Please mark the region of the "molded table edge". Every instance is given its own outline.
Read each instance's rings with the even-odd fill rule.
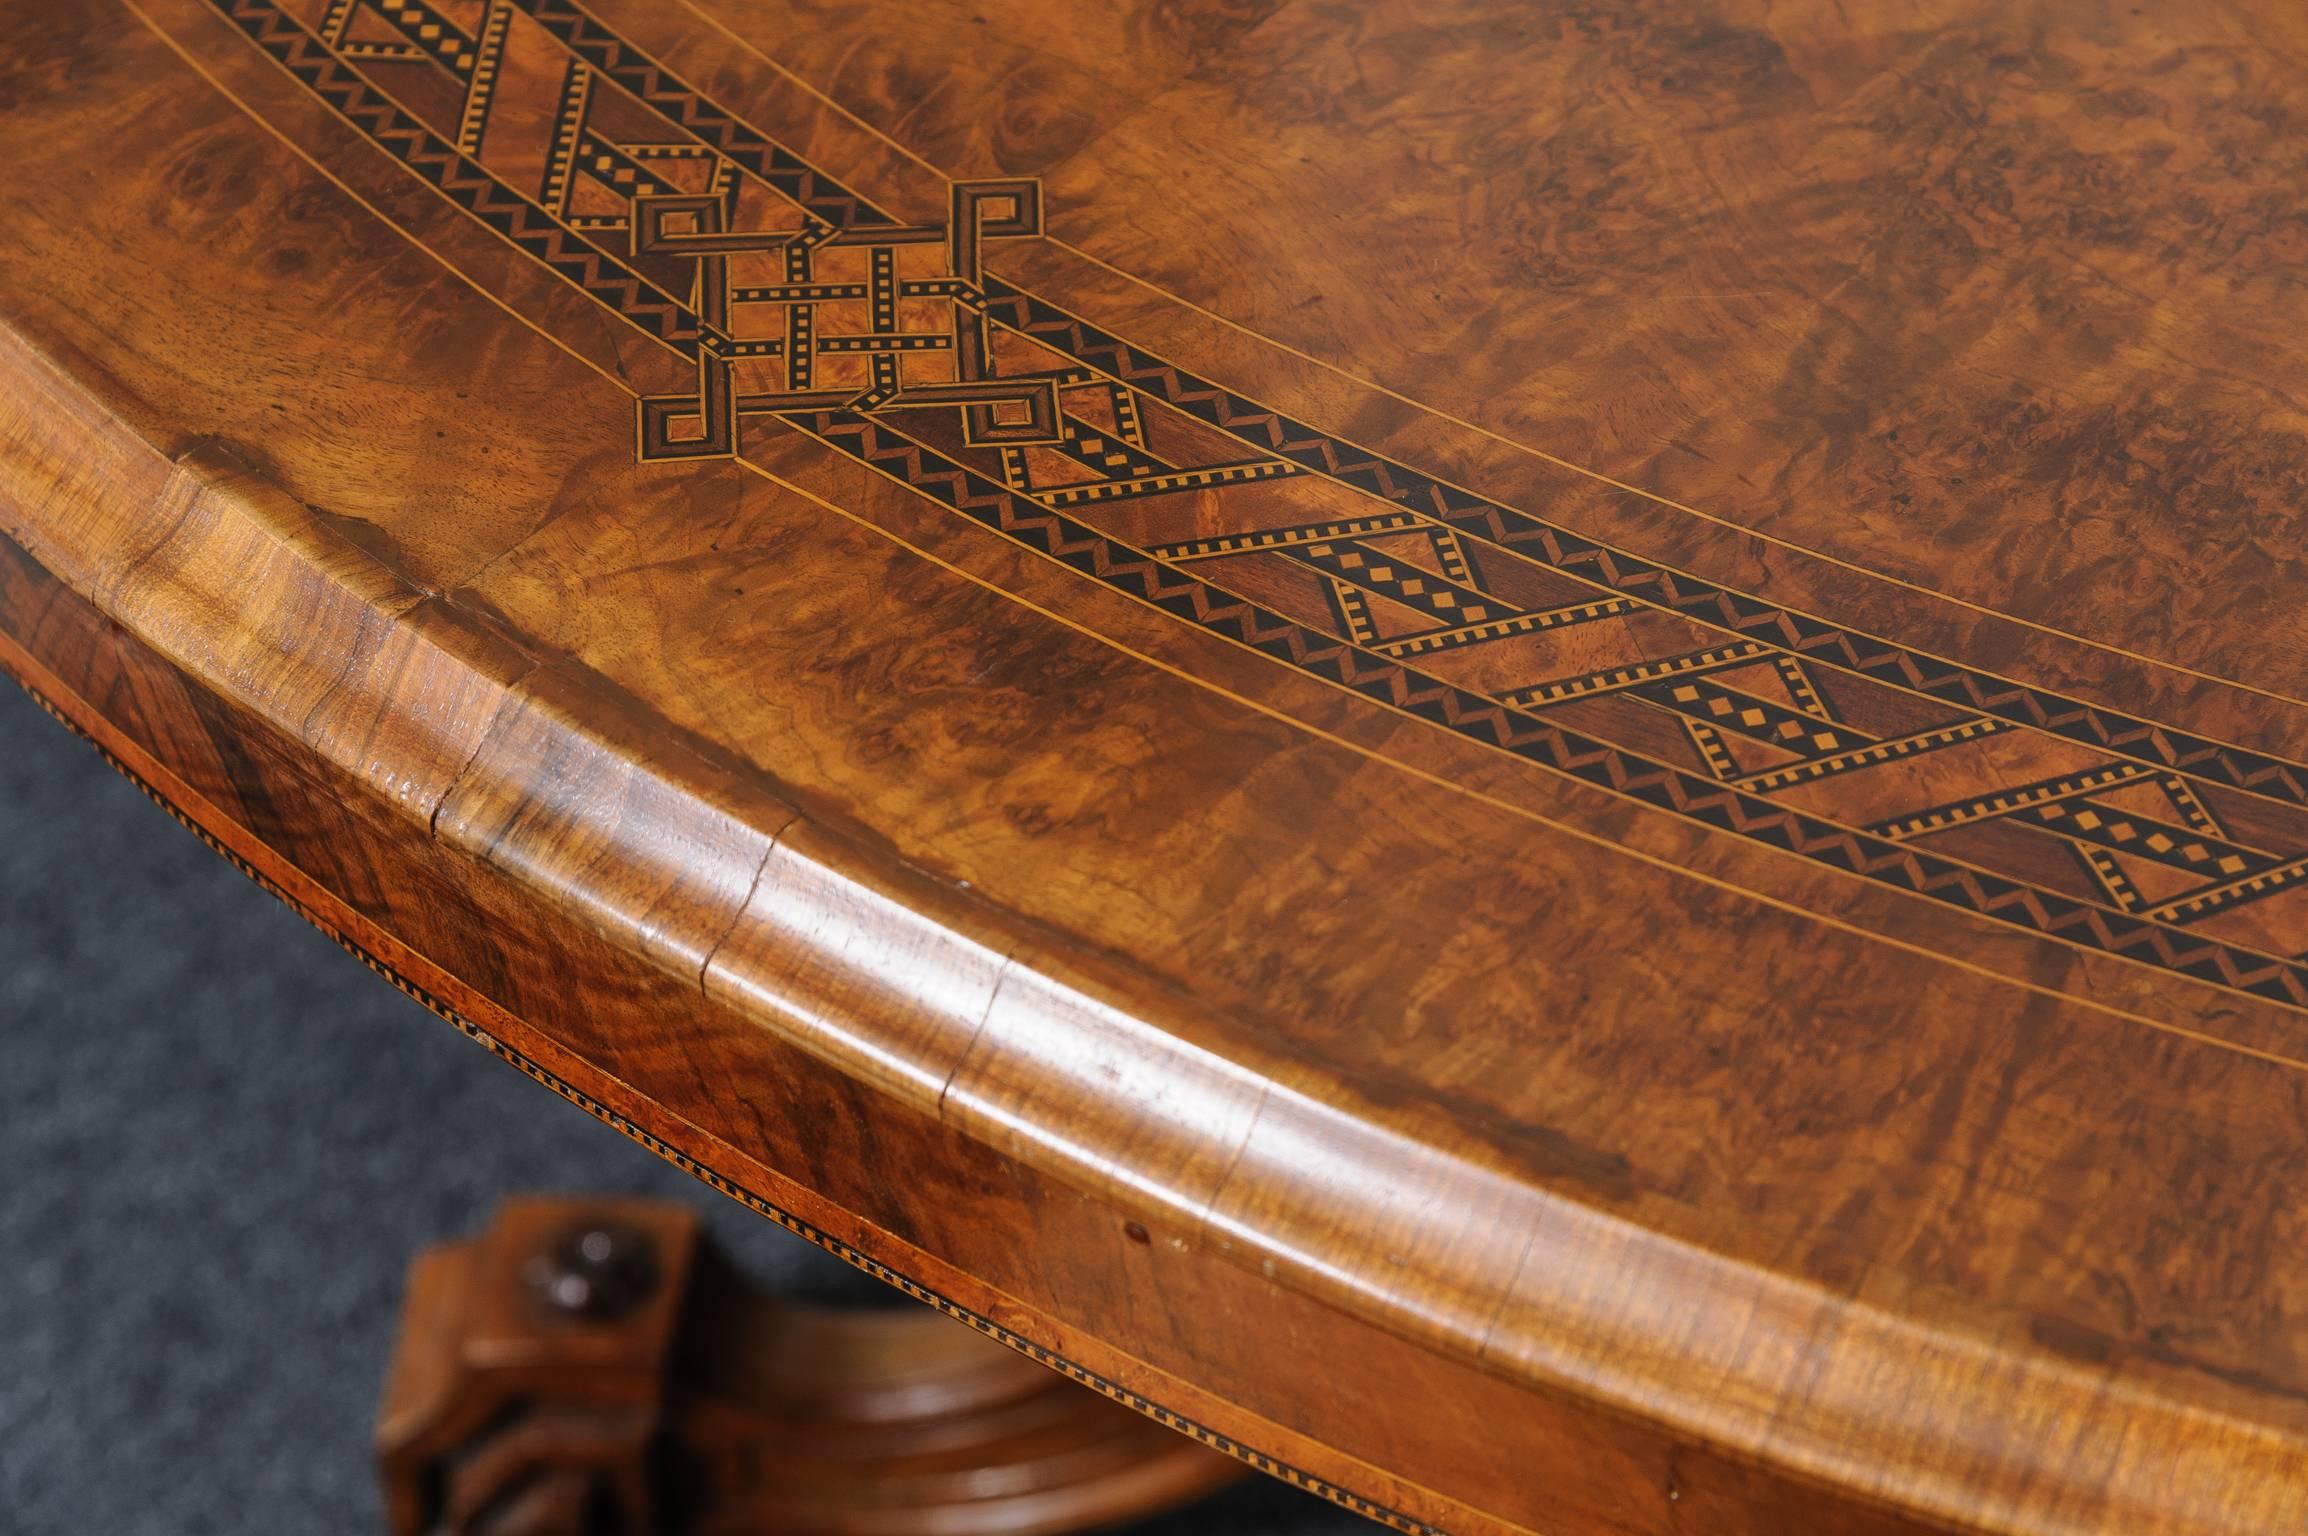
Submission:
[[[2308,1449],[2268,1427],[2204,1414],[2036,1351],[1933,1330],[1666,1237],[1502,1174],[1430,1130],[1424,1138],[1340,1107],[1346,1091],[1295,1066],[1210,1047],[1215,1032],[1157,979],[1064,951],[1062,940],[808,821],[759,774],[643,737],[637,706],[387,567],[213,443],[169,460],[3,325],[0,364],[17,402],[0,448],[0,486],[89,485],[72,505],[0,503],[0,530],[149,647],[358,779],[457,853],[479,860],[830,1064],[1116,1206],[1195,1233],[1227,1257],[1390,1330],[1781,1470],[1963,1528],[2081,1533],[2062,1510],[2112,1509],[2120,1529],[2220,1532],[2227,1489],[2295,1469]],[[1889,1414],[1883,1379],[1925,1379],[1928,1364],[1972,1384],[1967,1441],[1917,1448]],[[2120,1487],[2062,1486],[2077,1474],[2030,1452],[2116,1434],[2193,1453],[2125,1459]],[[1315,1156],[1340,1204],[1263,1224],[1217,1214],[1231,1190],[1290,1187]],[[1341,1266],[1348,1231],[1387,1232],[1390,1252],[1452,1255],[1450,1265]],[[293,611],[251,614],[238,601],[260,567],[296,595]],[[1819,1391],[1791,1402],[1753,1364],[1793,1359]],[[1129,1125],[1066,1111],[1111,1097],[1122,1086],[1137,1116]],[[565,769],[547,796],[514,768],[544,750]],[[2030,1490],[2026,1506],[1979,1507],[1980,1484]],[[1497,1327],[1509,1299],[1545,1326]],[[1416,1204],[1394,1199],[1404,1167],[1419,1169]],[[1977,1481],[1958,1469],[2013,1463]]]

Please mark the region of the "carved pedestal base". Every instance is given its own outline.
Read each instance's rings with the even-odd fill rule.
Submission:
[[[1231,1480],[1238,1466],[930,1311],[844,1314],[783,1304],[750,1292],[702,1242],[686,1208],[646,1202],[529,1200],[509,1203],[483,1236],[423,1252],[412,1268],[403,1328],[378,1424],[379,1466],[396,1536],[833,1536],[1014,1536],[1071,1531],[1154,1513]]]

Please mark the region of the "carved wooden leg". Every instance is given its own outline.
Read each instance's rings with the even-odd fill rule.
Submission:
[[[480,1237],[431,1249],[417,1258],[378,1429],[380,1468],[395,1536],[751,1536],[960,1536],[1067,1532],[1153,1513],[1230,1481],[1240,1467],[932,1312],[843,1313],[786,1304],[752,1293],[700,1239],[695,1216],[682,1207],[645,1201],[510,1201]]]

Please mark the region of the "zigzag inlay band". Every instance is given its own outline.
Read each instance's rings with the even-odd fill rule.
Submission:
[[[2296,805],[2308,805],[2308,767],[1985,674],[1605,546],[1540,518],[1447,485],[1406,466],[1341,441],[1193,375],[988,274],[989,317],[1042,345],[1130,384],[1269,455],[1285,459],[1393,504],[1411,507],[1464,534],[1652,606],[1837,669],[2114,753]]]
[[[1594,737],[1432,677],[1215,587],[1117,542],[1062,513],[1033,504],[925,446],[855,412],[793,413],[808,434],[897,479],[975,522],[1164,611],[1376,702],[1586,783],[1862,878],[2002,922],[2297,1007],[2308,1008],[2308,966],[2211,941],[1801,812],[1732,785],[1626,753]],[[2122,778],[2145,777],[2144,769],[2113,769]]]
[[[2201,937],[2157,919],[2186,900],[2141,915],[2056,891],[1771,800],[1765,792],[1985,738],[2016,726],[2124,760],[2097,773],[2104,784],[2178,773],[2292,806],[2308,806],[2308,768],[1969,669],[1626,553],[1318,431],[1150,354],[975,266],[968,275],[991,323],[1249,447],[1260,460],[1287,465],[1393,506],[1404,527],[1463,537],[1596,590],[1601,601],[1636,605],[1718,631],[1727,641],[1689,654],[1485,695],[1404,665],[1418,647],[1382,638],[1367,612],[1342,615],[1357,644],[1245,599],[951,459],[878,417],[878,397],[780,405],[778,418],[986,528],[1099,582],[1387,708],[1672,815],[1997,922],[2306,1010],[2308,969],[2295,960]],[[1852,742],[1830,723],[1810,740],[1818,761],[1730,783],[1648,757],[1538,713],[1549,705],[1774,657],[1793,697],[1820,705],[1804,666],[1825,668],[1981,717],[1885,742]],[[358,131],[549,269],[685,357],[719,357],[738,345],[412,119],[270,0],[207,0]],[[896,220],[697,91],[568,0],[510,0],[585,65],[836,231],[897,227]],[[1267,534],[1226,534],[1163,550],[1185,559],[1304,543]],[[827,341],[788,333],[785,343],[798,371]],[[1141,447],[1143,412],[1134,403],[1125,439]],[[1892,819],[1911,836],[1929,811]],[[807,325],[805,303],[787,311],[790,325]]]

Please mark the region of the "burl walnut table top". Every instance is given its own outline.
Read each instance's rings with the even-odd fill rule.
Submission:
[[[8,0],[0,6],[0,659],[249,872],[496,1051],[744,1201],[1094,1386],[1408,1533],[2275,1532],[2308,1520],[2308,10],[2290,1],[1808,0],[895,4],[808,0]]]

